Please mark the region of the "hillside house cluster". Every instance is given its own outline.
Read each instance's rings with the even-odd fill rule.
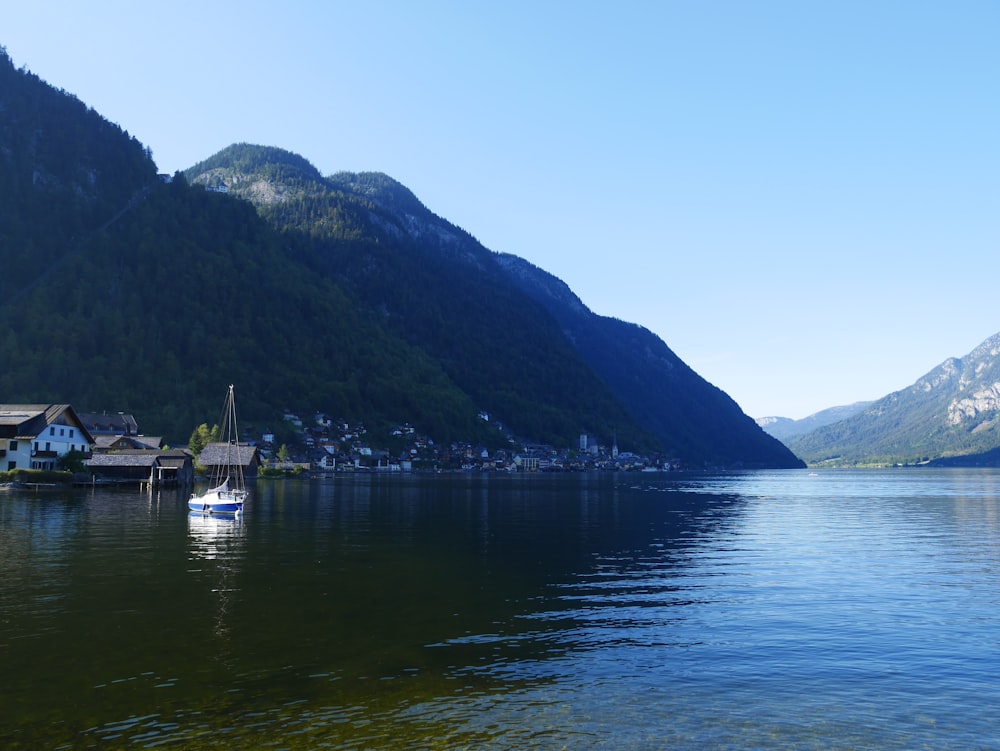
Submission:
[[[295,429],[300,447],[292,449],[284,462],[278,461],[274,433],[265,429],[260,436],[260,450],[263,463],[289,470],[297,467],[315,471],[338,472],[361,471],[397,472],[447,470],[498,472],[540,472],[618,470],[676,469],[676,463],[619,451],[616,440],[610,447],[601,445],[590,435],[580,435],[579,450],[561,449],[546,445],[510,442],[512,447],[492,450],[464,442],[438,444],[408,423],[401,423],[390,430],[390,436],[397,449],[374,448],[369,442],[364,423],[354,423],[318,412],[309,420],[287,411],[283,419]],[[480,419],[488,420],[489,416],[482,412]]]

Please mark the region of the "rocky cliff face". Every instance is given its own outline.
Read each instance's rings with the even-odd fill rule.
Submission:
[[[977,428],[985,421],[991,422],[997,419],[997,415],[1000,410],[1000,367],[997,362],[1000,351],[1000,334],[989,339],[967,356],[964,361],[952,361],[948,363],[951,379],[958,378],[957,391],[948,404],[947,421],[951,427],[969,423]]]

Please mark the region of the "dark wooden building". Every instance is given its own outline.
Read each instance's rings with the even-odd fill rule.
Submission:
[[[261,462],[257,447],[242,443],[237,446],[230,447],[224,442],[207,444],[198,458],[198,464],[202,467],[211,475],[217,467],[225,465],[227,456],[227,451],[231,450],[236,461],[243,466],[244,478],[253,478],[257,477]]]
[[[172,485],[184,486],[193,484],[194,476],[194,465],[192,455],[185,449],[161,450],[142,450],[131,449],[115,452],[94,454],[87,463],[94,482],[107,483],[137,484],[148,483],[153,486]]]

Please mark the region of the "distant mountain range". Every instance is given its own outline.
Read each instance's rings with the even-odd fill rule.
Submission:
[[[785,443],[798,436],[804,435],[824,426],[841,421],[861,411],[873,402],[864,401],[848,405],[833,407],[821,411],[801,419],[771,416],[756,419],[757,424],[770,434]]]
[[[843,466],[917,464],[983,466],[1000,466],[1000,333],[986,340],[965,357],[948,359],[907,388],[872,402],[829,410],[790,425],[772,419],[765,427],[776,435],[783,431],[783,438],[794,452],[813,466]],[[801,431],[798,424],[813,420],[816,429]]]
[[[314,410],[365,422],[374,433],[388,435],[390,426],[408,421],[438,441],[463,440],[503,446],[506,438],[496,425],[527,439],[573,446],[581,432],[629,449],[679,458],[687,467],[794,467],[802,464],[785,446],[759,428],[730,398],[692,371],[659,339],[640,326],[594,315],[560,281],[514,256],[490,252],[466,232],[431,213],[410,191],[386,175],[342,173],[324,177],[304,158],[283,150],[243,144],[231,147],[172,179],[158,178],[148,149],[74,98],[19,69],[0,51],[0,295],[0,400],[8,402],[68,402],[85,411],[135,412],[146,431],[182,443],[198,424],[213,421],[224,386],[237,383],[244,417],[261,423],[277,421],[284,410]]]

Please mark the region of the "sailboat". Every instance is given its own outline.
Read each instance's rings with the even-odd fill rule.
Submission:
[[[188,502],[189,509],[207,514],[223,514],[232,515],[241,513],[248,494],[245,483],[244,472],[244,464],[238,434],[234,396],[234,386],[230,385],[225,403],[219,434],[219,438],[223,443],[209,445],[218,451],[217,459],[214,463],[209,489],[202,494],[192,494]]]

